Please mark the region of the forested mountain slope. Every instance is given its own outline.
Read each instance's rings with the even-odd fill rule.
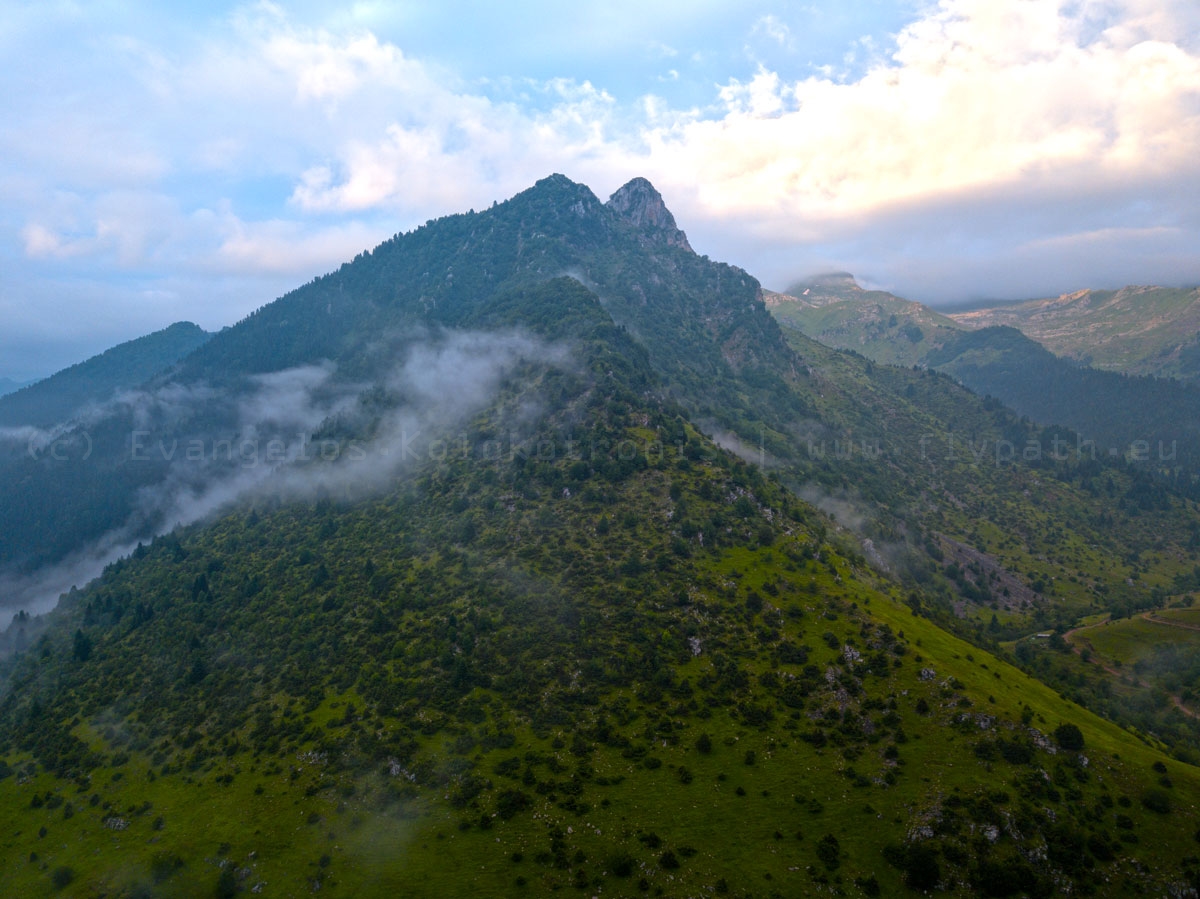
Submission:
[[[906,889],[965,895],[1184,893],[1200,884],[1190,847],[1200,823],[1200,774],[1181,749],[1094,716],[1001,658],[1003,640],[1105,608],[1140,608],[1189,570],[1195,506],[1123,462],[1056,458],[1053,443],[1068,432],[1040,428],[936,373],[877,365],[780,330],[747,273],[694,255],[650,184],[635,180],[606,203],[559,175],[489,211],[440,220],[397,238],[217,335],[88,438],[148,531],[192,521],[138,548],[40,622],[18,619],[7,635],[0,719],[0,809],[12,825],[0,839],[0,877],[23,896],[68,890],[109,895],[301,894],[518,895],[567,888],[614,894],[891,895]],[[76,464],[75,509],[94,509],[96,468]],[[68,471],[50,456],[29,470],[29,490]]]
[[[64,884],[89,892],[195,895],[221,891],[506,895],[565,888],[688,895],[700,891],[752,895],[839,889],[854,896],[902,891],[1049,895],[1064,885],[1114,895],[1192,879],[1173,847],[1197,826],[1197,773],[1061,699],[1020,672],[912,614],[823,518],[754,468],[707,443],[668,404],[647,403],[638,387],[654,376],[571,283],[558,281],[514,300],[518,307],[573,299],[589,345],[573,372],[531,361],[519,367],[466,432],[472,452],[426,463],[380,500],[263,505],[157,541],[66,602],[53,629],[18,664],[0,714],[5,763],[0,800],[15,828],[3,840],[4,881],[32,896]],[[488,461],[484,448],[503,424],[534,400],[547,411],[525,437],[530,451]],[[578,451],[557,457],[533,448],[571,439]]]
[[[977,393],[995,396],[1022,414],[1042,423],[1058,423],[1075,429],[1083,440],[1091,441],[1100,454],[1138,459],[1166,471],[1181,470],[1193,474],[1200,470],[1200,391],[1167,379],[1132,376],[1080,366],[1060,358],[1011,327],[996,327],[958,334],[927,354],[924,363],[954,376]]]
[[[591,284],[616,323],[654,347],[650,366],[663,377],[662,389],[687,407],[730,428],[747,428],[765,414],[779,420],[797,410],[777,371],[787,371],[791,356],[774,322],[756,298],[758,283],[740,270],[699,257],[686,247],[656,192],[643,179],[634,180],[605,206],[585,187],[555,175],[509,201],[484,212],[448,217],[398,237],[269,305],[205,343],[176,370],[72,431],[52,435],[54,453],[21,439],[0,444],[0,505],[12,524],[0,534],[0,570],[27,572],[100,544],[129,545],[180,519],[175,480],[191,478],[185,488],[200,494],[214,478],[230,474],[211,464],[222,448],[245,439],[284,439],[292,449],[302,424],[311,429],[343,399],[356,393],[358,384],[381,379],[423,334],[461,326],[507,291],[567,274]],[[257,408],[268,402],[308,404],[288,421],[248,422],[247,405]],[[208,464],[198,484],[195,464],[183,472],[173,463],[197,441]]]
[[[152,334],[123,343],[87,360],[0,398],[0,427],[32,426],[44,428],[66,421],[89,406],[104,404],[122,390],[133,390],[170,367],[208,340],[211,335],[189,322],[180,322]]]
[[[6,395],[22,388],[30,383],[29,381],[16,381],[10,378],[0,378],[0,396]]]

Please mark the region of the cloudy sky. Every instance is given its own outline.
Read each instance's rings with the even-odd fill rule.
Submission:
[[[742,266],[777,290],[798,276],[832,268],[852,270],[866,283],[934,303],[1048,295],[1085,286],[1200,283],[1200,9],[1195,0],[821,0],[803,3],[613,0],[601,4],[425,2],[143,3],[0,0],[0,377],[38,377],[109,346],[185,318],[216,329],[363,250],[431,218],[500,201],[554,171],[585,183],[603,198],[636,174],[655,182],[698,251]]]

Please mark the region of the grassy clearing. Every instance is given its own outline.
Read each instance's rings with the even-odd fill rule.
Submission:
[[[1200,650],[1200,631],[1194,631],[1137,617],[1113,622],[1088,629],[1085,633],[1086,638],[1096,652],[1107,659],[1131,666],[1142,660],[1150,659],[1160,647],[1172,645]]]

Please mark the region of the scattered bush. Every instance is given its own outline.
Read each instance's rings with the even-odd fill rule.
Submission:
[[[59,890],[63,889],[72,883],[75,878],[75,873],[71,867],[67,866],[60,866],[54,870],[51,876],[52,883],[55,889]]]
[[[903,872],[905,882],[910,888],[923,891],[935,888],[940,879],[940,867],[936,848],[925,843],[915,843],[905,846],[893,844],[884,847],[882,855],[889,863]],[[1005,895],[999,892],[991,895]]]
[[[1141,800],[1144,807],[1159,814],[1168,814],[1171,810],[1172,806],[1170,796],[1162,790],[1153,788],[1146,791],[1143,795]]]
[[[637,861],[628,852],[622,852],[610,858],[608,864],[608,870],[615,876],[623,878],[631,877]]]
[[[1081,751],[1084,747],[1084,738],[1082,732],[1075,724],[1065,723],[1057,727],[1054,733],[1055,740],[1062,749],[1069,751]]]
[[[834,870],[840,865],[840,846],[836,837],[831,834],[826,834],[817,843],[816,850],[818,858],[827,869]]]
[[[164,851],[156,853],[151,859],[150,870],[153,882],[157,884],[169,879],[175,872],[184,866],[183,860],[176,854]]]
[[[497,812],[503,820],[509,820],[530,805],[530,800],[528,795],[521,790],[502,790],[498,795],[496,800]]]

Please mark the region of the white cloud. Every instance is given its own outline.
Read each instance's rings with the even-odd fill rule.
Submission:
[[[527,90],[538,95],[545,110],[538,112],[523,110],[514,103],[496,103],[484,97],[433,87],[420,104],[429,113],[408,125],[393,120],[375,140],[347,139],[336,149],[336,164],[321,164],[303,172],[290,200],[305,211],[360,211],[382,206],[400,210],[457,210],[508,195],[566,164],[587,167],[593,159],[603,162],[623,154],[618,131],[613,127],[615,101],[610,95],[588,83],[555,78],[547,83],[526,83]]]
[[[942,0],[936,11],[900,33],[895,58],[848,85],[817,77],[791,83],[764,69],[747,85],[733,81],[721,90],[728,114],[652,134],[654,169],[700,185],[699,198],[708,216],[740,215],[772,228],[799,222],[860,216],[894,205],[1005,184],[1033,192],[1064,178],[1087,190],[1087,183],[1168,171],[1194,174],[1200,135],[1200,58],[1181,46],[1153,36],[1170,32],[1171,19],[1161,12],[1150,24],[1106,30],[1081,44],[1082,21],[1053,1],[994,4],[980,0]],[[1143,39],[1130,44],[1133,31]]]
[[[779,74],[760,68],[755,76],[746,84],[733,80],[719,90],[719,96],[731,115],[740,117],[767,118],[777,117],[785,111],[785,107],[794,106],[789,90],[782,87]]]
[[[43,209],[41,220],[29,222],[21,231],[25,255],[35,259],[66,259],[82,257],[108,257],[119,267],[128,268],[155,262],[160,248],[182,234],[183,219],[173,198],[162,193],[134,190],[116,190],[88,198],[75,195],[63,195]],[[178,262],[173,256],[169,261]]]
[[[303,32],[286,28],[256,37],[264,60],[294,81],[296,101],[337,101],[350,96],[368,85],[375,89],[382,87],[402,91],[410,91],[415,87],[428,87],[428,77],[422,66],[406,59],[397,46],[382,43],[372,34],[366,32],[342,38],[323,31]]]
[[[768,14],[757,19],[751,29],[751,34],[755,36],[761,35],[782,47],[786,49],[792,49],[794,43],[790,29],[776,14]]]
[[[721,106],[707,112],[672,110],[648,96],[639,109],[623,110],[602,90],[565,79],[526,88],[550,104],[501,103],[438,83],[397,49],[368,39],[342,39],[320,32],[265,39],[268,47],[285,46],[299,95],[349,95],[355,90],[374,90],[359,73],[370,71],[402,101],[390,121],[376,122],[374,135],[361,128],[298,176],[291,198],[298,209],[315,212],[456,209],[507,194],[552,170],[595,173],[606,187],[641,172],[675,188],[686,220],[743,219],[772,232],[784,226],[802,237],[884,209],[1004,185],[1033,193],[1062,180],[1088,191],[1089,185],[1146,173],[1191,172],[1200,129],[1200,57],[1170,38],[1190,17],[1185,7],[1090,2],[1071,7],[1047,0],[1001,5],[975,0],[945,0],[898,36],[895,56],[878,62],[856,81],[842,84],[831,75],[792,80],[763,66],[749,81],[731,79],[716,92]],[[786,25],[768,15],[756,21],[754,32],[786,41]]]
[[[45,226],[37,223],[30,223],[21,230],[25,253],[29,256],[35,258],[61,258],[70,255],[69,246],[65,246],[61,236]]]
[[[354,222],[315,228],[292,221],[276,220],[248,223],[228,213],[218,217],[222,236],[216,250],[204,263],[207,268],[225,273],[243,274],[317,272],[331,269],[390,236],[386,231],[373,228],[364,223]]]

